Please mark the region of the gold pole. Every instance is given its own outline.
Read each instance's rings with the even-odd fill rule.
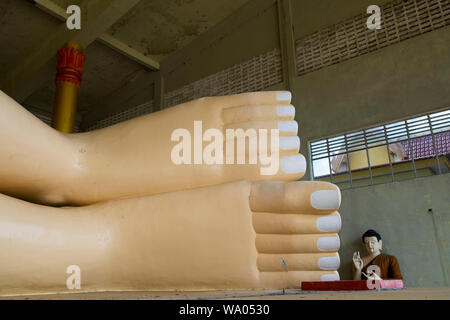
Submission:
[[[56,89],[54,103],[52,125],[55,129],[65,133],[72,133],[74,128],[78,94],[81,84],[82,69],[85,58],[80,45],[74,42],[67,42],[62,48],[58,50],[58,58],[57,73],[55,81]]]

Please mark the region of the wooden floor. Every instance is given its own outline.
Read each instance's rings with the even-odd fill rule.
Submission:
[[[315,292],[307,292],[298,290],[276,291],[265,291],[261,290],[245,291],[215,291],[193,292],[122,292],[98,292],[84,293],[62,294],[40,295],[0,297],[0,300],[64,300],[156,300],[189,299],[213,300],[218,299],[242,299],[271,300],[275,299],[290,300],[450,300],[450,287],[435,287],[433,288],[409,288],[397,290],[365,291]]]

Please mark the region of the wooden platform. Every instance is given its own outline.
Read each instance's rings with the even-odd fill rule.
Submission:
[[[303,291],[342,291],[365,290],[377,290],[377,288],[382,289],[403,289],[404,285],[402,280],[382,280],[378,282],[379,286],[374,285],[374,286],[370,288],[367,281],[358,281],[348,280],[340,281],[314,281],[302,282],[302,287],[301,287]]]

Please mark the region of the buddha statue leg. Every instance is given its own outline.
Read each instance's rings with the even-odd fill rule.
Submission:
[[[68,266],[75,265],[81,269],[81,290],[200,290],[205,289],[298,288],[303,280],[337,280],[339,239],[337,233],[342,225],[337,210],[340,204],[340,192],[336,186],[323,182],[260,182],[240,181],[225,184],[135,198],[117,200],[81,207],[47,207],[0,195],[0,295],[30,293],[75,292],[66,288]]]
[[[76,146],[72,142],[69,136],[54,130],[25,109],[0,90],[0,193],[6,194],[15,197],[43,203],[59,203],[64,202],[63,196],[77,172]],[[54,198],[48,198],[50,194]]]
[[[300,141],[297,135],[297,124],[294,120],[295,108],[290,105],[291,97],[290,92],[259,92],[219,97],[202,98],[127,121],[99,130],[77,134],[63,134],[47,126],[6,95],[0,91],[0,193],[38,203],[52,205],[84,205],[108,200],[154,194],[242,180],[279,180],[284,181],[297,180],[304,175],[306,164],[304,157],[299,154]],[[267,165],[258,160],[256,164],[235,164],[207,164],[200,158],[201,164],[195,162],[193,149],[191,164],[175,164],[171,154],[176,144],[172,135],[176,129],[186,129],[192,137],[188,148],[195,148],[195,140],[199,139],[203,147],[209,143],[201,142],[202,136],[209,128],[221,131],[240,129],[265,129],[269,130],[280,129],[279,140],[280,150],[276,160],[279,165],[272,174],[262,175],[261,168]],[[200,138],[194,128],[194,121],[201,121]],[[251,149],[246,147],[247,159]],[[224,149],[229,139],[223,142]],[[257,148],[258,156],[261,149]]]

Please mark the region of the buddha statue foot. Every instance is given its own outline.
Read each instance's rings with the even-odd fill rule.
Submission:
[[[201,98],[98,130],[76,134],[63,134],[47,126],[6,95],[0,91],[0,193],[36,203],[50,205],[84,205],[122,198],[136,197],[244,180],[267,180],[292,181],[300,179],[306,170],[306,159],[299,153],[300,143],[297,133],[298,125],[294,119],[295,109],[291,104],[291,93],[284,91],[246,93],[227,96]],[[266,130],[269,136],[267,140],[268,154],[273,155],[271,147],[272,129],[279,130],[279,150],[274,171],[265,175],[260,170],[268,164],[261,162],[262,150],[258,144],[251,147],[250,141],[245,147],[245,160],[242,165],[234,161],[230,164],[226,160],[235,160],[239,155],[224,154],[224,165],[219,162],[205,163],[203,153],[206,146],[215,140],[206,134],[209,129],[226,134],[227,130],[255,130],[261,139],[260,130]],[[174,148],[179,142],[173,138],[177,129],[187,131],[193,140],[188,147],[192,152],[189,163],[178,164],[173,158]],[[250,140],[233,137],[235,145],[229,148],[238,151],[238,142]],[[256,164],[250,163],[250,152],[256,152],[257,158]],[[217,143],[225,151],[228,140],[225,135],[225,140]],[[193,128],[201,126],[199,133]],[[195,154],[199,149],[200,156]]]
[[[81,207],[47,207],[0,195],[0,295],[88,291],[125,290],[194,290],[299,288],[302,281],[337,280],[339,263],[339,238],[337,234],[342,224],[337,210],[340,204],[340,192],[336,186],[323,182],[240,181],[231,183],[142,197],[117,200]],[[67,286],[68,278],[74,276],[66,273],[69,266],[79,268],[80,289],[70,290]]]

